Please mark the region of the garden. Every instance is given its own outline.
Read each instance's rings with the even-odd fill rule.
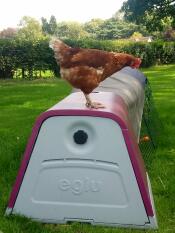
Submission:
[[[121,10],[109,19],[94,19],[83,24],[75,22],[57,22],[53,14],[48,21],[44,16],[40,23],[32,17],[24,16],[21,20],[19,28],[15,29],[10,28],[0,31],[0,233],[98,233],[102,232],[111,233],[151,232],[162,233],[175,233],[175,143],[175,39],[175,14],[174,1],[151,1],[128,0],[124,2]],[[51,224],[36,222],[22,216],[14,215],[6,216],[5,213],[12,188],[15,181],[32,128],[39,115],[64,98],[71,92],[72,88],[68,83],[60,78],[60,68],[56,63],[53,52],[49,47],[49,42],[53,35],[66,42],[69,46],[76,47],[101,49],[107,51],[132,54],[142,59],[140,70],[149,80],[157,114],[154,119],[158,124],[158,132],[157,147],[144,159],[151,183],[159,229],[142,230],[126,228],[126,229],[110,227],[94,226],[84,223]]]

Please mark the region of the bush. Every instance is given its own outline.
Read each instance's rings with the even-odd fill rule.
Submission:
[[[59,74],[59,70],[55,60],[54,57],[53,51],[49,48],[48,43],[48,39],[43,39],[35,42],[31,41],[8,39],[0,39],[0,78],[12,78],[13,76],[15,71],[20,69],[21,71],[22,78],[34,78],[35,76],[35,72],[36,70],[41,71],[52,70],[55,74],[57,77]]]
[[[1,39],[0,42],[0,77],[3,78],[12,78],[13,76],[14,70],[16,69],[17,65],[17,60],[16,53],[14,53],[15,47],[15,42],[13,40],[5,39]]]
[[[12,78],[15,71],[20,70],[21,78],[34,78],[39,70],[41,75],[43,71],[49,70],[53,71],[56,76],[59,76],[59,68],[55,60],[53,52],[48,46],[49,42],[48,39],[41,39],[35,42],[29,41],[24,41],[12,39],[0,39],[0,78]],[[116,52],[123,52],[127,53],[132,54],[142,59],[142,67],[148,67],[152,65],[159,64],[167,64],[175,62],[175,42],[169,42],[157,41],[149,43],[143,42],[133,42],[125,40],[96,40],[86,39],[76,40],[68,39],[64,41],[72,47],[92,48]]]

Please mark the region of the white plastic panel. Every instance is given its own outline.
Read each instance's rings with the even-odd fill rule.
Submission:
[[[42,126],[35,145],[26,173],[17,198],[13,212],[44,221],[60,222],[73,221],[88,221],[93,223],[110,224],[123,224],[144,226],[146,222],[149,222],[141,197],[121,130],[118,124],[111,119],[94,117],[63,116],[48,118]],[[82,145],[76,144],[73,139],[73,135],[78,130],[84,130],[88,135],[88,139],[86,143]]]
[[[118,167],[114,164],[109,164],[105,162],[94,161],[72,160],[66,160],[64,161],[48,161],[43,163],[43,167],[40,171],[39,175],[38,180],[34,189],[34,193],[33,200],[37,203],[44,203],[49,202],[53,204],[67,205],[82,204],[85,206],[91,206],[95,205],[100,207],[105,206],[111,208],[116,207],[120,207],[125,208],[128,204],[128,199],[126,191],[123,182],[122,178],[118,171]]]

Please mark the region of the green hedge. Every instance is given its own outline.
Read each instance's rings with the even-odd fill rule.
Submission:
[[[7,39],[0,39],[0,78],[10,78],[14,77],[15,70],[16,71],[21,70],[21,77],[24,78],[35,78],[36,70],[38,71],[42,71],[51,70],[56,74],[54,75],[59,75],[59,69],[55,61],[53,51],[49,48],[48,43],[50,42],[46,39],[33,42],[31,41],[26,41]]]
[[[48,39],[41,40],[33,42],[31,41],[24,41],[5,39],[0,39],[0,78],[12,78],[15,71],[20,70],[22,78],[34,78],[37,71],[44,71],[49,70],[53,71],[56,76],[59,76],[59,68],[56,63],[54,58],[53,51],[49,48],[48,43],[49,43]],[[94,48],[109,51],[130,53],[142,59],[142,67],[148,67],[152,65],[159,64],[167,64],[175,62],[175,42],[161,42],[163,41],[147,43],[143,42],[136,42],[136,43],[124,41],[104,41],[84,39],[80,40],[74,40],[68,39],[64,41],[74,47],[90,48]]]

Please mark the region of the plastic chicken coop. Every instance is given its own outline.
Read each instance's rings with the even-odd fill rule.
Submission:
[[[103,82],[99,88],[91,96],[93,100],[103,103],[106,107],[103,109],[92,109],[90,110],[85,107],[85,100],[81,92],[76,92],[71,94],[53,107],[39,116],[34,126],[11,194],[6,212],[8,214],[20,214],[38,221],[54,223],[65,223],[74,221],[91,223],[95,225],[118,226],[140,228],[156,228],[157,224],[151,188],[148,175],[145,169],[144,162],[138,145],[144,102],[144,93],[145,77],[138,73],[134,73],[130,74],[130,70],[125,69],[121,72],[119,72]]]

